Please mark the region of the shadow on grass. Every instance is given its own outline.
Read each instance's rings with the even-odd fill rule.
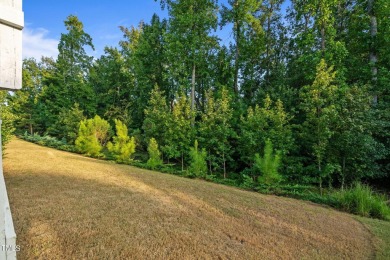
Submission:
[[[254,208],[246,212],[241,206],[247,205],[244,199],[241,205],[237,205],[237,198],[229,201],[227,197],[215,198],[216,203],[209,203],[209,196],[219,193],[211,190],[199,188],[197,192],[189,194],[185,189],[179,192],[172,190],[171,194],[164,189],[155,194],[131,186],[121,187],[115,184],[104,185],[101,181],[89,180],[60,175],[34,174],[36,175],[7,175],[7,184],[19,244],[22,251],[18,254],[19,259],[27,259],[40,258],[44,259],[87,258],[181,258],[185,257],[238,258],[245,259],[258,256],[266,258],[299,256],[304,257],[317,257],[321,256],[338,257],[356,253],[351,251],[345,252],[344,246],[340,247],[332,242],[313,234],[311,227],[305,227],[303,221],[296,220],[294,225],[272,213]],[[347,242],[351,248],[360,251],[357,255],[365,255],[370,252],[369,245],[352,240]],[[150,179],[142,184],[151,187]],[[255,216],[263,216],[259,223]],[[228,209],[235,209],[233,214]]]

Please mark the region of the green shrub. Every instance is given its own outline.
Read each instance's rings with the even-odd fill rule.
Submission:
[[[259,182],[267,185],[271,185],[279,183],[282,179],[280,174],[278,173],[278,169],[280,166],[281,159],[280,155],[280,151],[276,151],[274,155],[272,142],[267,138],[264,150],[264,156],[262,157],[258,154],[255,155],[254,170],[258,170],[262,175],[258,178]]]
[[[208,181],[213,182],[217,182],[219,180],[218,176],[217,176],[213,174],[209,174],[208,176],[207,174],[205,179]]]
[[[113,143],[109,142],[107,145],[108,150],[112,153],[114,157],[117,162],[126,163],[128,163],[132,161],[131,155],[135,152],[136,145],[134,137],[129,138],[128,134],[128,130],[126,126],[119,120],[115,119],[116,132],[116,136],[113,137]]]
[[[1,142],[3,155],[5,150],[5,145],[10,141],[13,136],[15,130],[14,123],[18,118],[18,116],[12,112],[11,106],[7,105],[6,106],[7,100],[7,93],[6,91],[2,91],[1,93],[0,91],[0,117],[2,121],[1,130]]]
[[[172,166],[174,165],[172,164],[165,164],[158,170],[161,172],[170,174],[181,175],[181,171],[180,171]]]
[[[66,151],[76,153],[77,151],[76,147],[74,145],[70,145],[66,144],[67,145],[62,145],[57,148],[64,151]]]
[[[200,177],[205,178],[207,173],[207,167],[206,156],[207,156],[206,152],[204,148],[200,151],[199,152],[198,146],[198,142],[199,141],[195,140],[194,147],[190,149],[190,155],[191,161],[189,169],[189,172],[197,177]]]
[[[65,151],[72,152],[77,152],[77,148],[73,145],[67,144],[65,140],[58,140],[57,138],[46,135],[44,136],[37,135],[39,134],[30,135],[26,132],[25,131],[24,135],[20,136],[19,137],[27,141],[35,143],[41,145],[46,146]]]
[[[158,148],[158,144],[156,140],[153,138],[151,138],[149,142],[148,148],[149,158],[146,164],[149,168],[153,170],[162,165],[161,154]]]
[[[239,185],[237,181],[237,180],[226,178],[219,178],[214,181],[215,182],[221,184],[227,185],[228,186],[239,187]]]
[[[390,208],[387,203],[388,199],[385,195],[379,194],[376,195],[377,198],[372,202],[371,211],[371,216],[374,218],[382,219],[390,221]]]
[[[106,143],[109,137],[108,132],[109,134],[110,127],[109,123],[103,119],[96,115],[93,119],[84,120],[80,122],[80,125],[77,139],[75,140],[76,148],[82,153],[94,157],[98,157],[102,156],[101,151]]]
[[[253,189],[255,187],[255,183],[252,177],[249,176],[245,174],[242,175],[242,180],[243,178],[241,185],[240,183],[240,187],[244,188],[245,189]]]
[[[340,208],[340,204],[338,200],[333,196],[330,194],[323,193],[322,196],[320,193],[316,192],[309,192],[305,193],[299,193],[291,194],[291,193],[286,196],[296,198],[298,199],[310,201],[319,204],[327,205],[332,207],[335,208]]]
[[[102,149],[103,148],[98,141],[96,137],[97,136],[94,136],[92,132],[88,127],[85,121],[82,121],[80,124],[79,133],[78,137],[75,142],[76,147],[81,153],[92,156],[99,156]]]
[[[375,194],[369,186],[358,183],[352,187],[335,193],[335,197],[339,201],[341,209],[351,213],[357,214],[366,217],[370,217],[382,219],[386,220],[390,220],[390,207],[386,204],[387,198],[383,195]]]

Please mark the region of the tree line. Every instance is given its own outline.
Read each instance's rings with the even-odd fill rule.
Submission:
[[[390,7],[387,0],[292,0],[288,9],[284,0],[229,0],[221,5],[215,0],[161,0],[161,7],[167,9],[168,17],[163,19],[154,14],[149,23],[141,22],[138,27],[119,27],[124,36],[117,47],[106,47],[102,56],[97,59],[87,55],[86,48],[94,48],[92,39],[76,16],[70,15],[65,21],[66,32],[61,35],[56,59],[44,57],[40,60],[26,59],[23,64],[23,89],[3,99],[15,117],[13,121],[17,133],[49,135],[70,144],[77,144],[87,154],[89,149],[108,149],[118,161],[127,162],[134,153],[146,153],[149,149],[157,156],[150,162],[154,165],[162,160],[179,168],[232,179],[247,178],[269,182],[282,180],[288,183],[315,184],[321,186],[346,186],[356,181],[389,177],[390,132],[389,128],[390,44]],[[227,43],[218,38],[218,31],[231,28],[232,41]],[[104,136],[98,138],[93,126],[104,132]],[[100,118],[104,123],[93,123]],[[264,175],[268,168],[269,176]]]

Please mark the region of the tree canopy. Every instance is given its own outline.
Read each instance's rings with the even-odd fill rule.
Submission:
[[[390,179],[389,97],[390,71],[390,5],[384,0],[355,1],[335,0],[284,1],[280,0],[230,0],[222,5],[213,0],[161,0],[161,7],[167,9],[168,16],[165,20],[153,14],[149,23],[142,22],[136,27],[120,27],[123,37],[116,47],[107,46],[103,55],[94,58],[88,55],[87,48],[93,48],[92,39],[77,16],[71,15],[64,22],[65,28],[58,45],[58,58],[52,59],[43,57],[40,61],[24,59],[22,90],[5,98],[10,114],[16,115],[10,128],[15,128],[17,133],[48,134],[76,145],[81,152],[101,157],[109,150],[116,159],[122,162],[132,162],[132,154],[142,157],[148,150],[150,167],[156,168],[163,163],[174,164],[183,171],[190,169],[203,177],[212,174],[227,178],[258,178],[269,183],[281,181],[304,184],[344,186],[358,180]],[[230,41],[218,38],[222,29],[231,34]],[[110,133],[115,123],[116,135]]]

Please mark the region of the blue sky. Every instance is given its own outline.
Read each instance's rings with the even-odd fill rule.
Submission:
[[[23,9],[25,16],[25,27],[23,31],[23,57],[33,57],[38,60],[43,56],[57,57],[57,47],[61,34],[66,32],[64,21],[69,15],[76,15],[83,22],[85,31],[92,37],[95,47],[95,51],[86,49],[89,54],[99,58],[104,52],[104,46],[117,46],[118,42],[122,39],[122,34],[118,27],[123,26],[127,27],[134,26],[138,26],[140,21],[149,22],[155,12],[162,18],[167,16],[167,10],[161,10],[159,1],[149,0],[23,0]],[[216,33],[221,38],[222,44],[228,44],[232,39],[230,29],[232,28],[228,26],[223,30]],[[227,5],[227,0],[218,0],[219,4],[223,4]],[[283,9],[285,9],[289,1],[285,1]]]
[[[83,22],[85,32],[91,35],[95,47],[95,51],[87,50],[88,54],[98,57],[104,53],[104,46],[117,46],[118,42],[122,39],[122,34],[118,27],[123,26],[129,27],[138,25],[140,21],[149,22],[155,12],[162,18],[167,16],[167,10],[161,10],[160,3],[153,0],[47,0],[23,0],[23,9],[25,16],[25,27],[23,31],[23,58],[33,57],[39,60],[41,56],[47,56],[56,57],[58,52],[57,47],[61,34],[66,32],[63,21],[71,14],[76,15]],[[230,39],[230,34],[227,29],[217,34],[226,44]],[[220,0],[219,3],[226,3],[226,0]]]
[[[96,51],[88,50],[91,55],[97,57],[103,54],[105,46],[116,46],[118,42],[122,39],[122,34],[118,27],[122,25],[128,27],[132,26],[137,26],[141,20],[149,22],[153,14],[156,13],[161,17],[167,17],[167,12],[161,10],[159,2],[152,0],[46,0],[23,0],[23,9],[25,16],[25,27],[23,31],[23,57],[33,57],[39,60],[41,56],[49,56],[56,57],[57,53],[57,47],[61,33],[65,33],[64,21],[68,15],[72,14],[77,16],[83,22],[85,31],[91,35]]]

